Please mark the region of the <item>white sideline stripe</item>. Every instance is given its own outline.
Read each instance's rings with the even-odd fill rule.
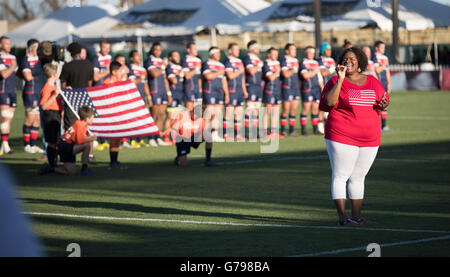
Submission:
[[[217,222],[209,221],[185,220],[168,219],[146,218],[115,217],[99,216],[76,215],[72,214],[52,213],[30,212],[23,212],[23,214],[35,216],[41,216],[64,217],[72,218],[91,219],[114,221],[129,221],[152,222],[177,223],[189,224],[212,225],[238,226],[245,227],[262,227],[285,228],[310,229],[346,230],[380,231],[414,233],[433,233],[450,234],[450,231],[438,230],[424,230],[404,229],[382,228],[370,228],[362,227],[364,228],[355,227],[357,228],[334,226],[312,226],[298,225],[276,224],[252,223]]]
[[[394,119],[407,120],[450,120],[450,117],[442,116],[389,116],[388,118]]]
[[[450,239],[450,235],[447,235],[447,236],[428,238],[416,240],[404,241],[393,243],[380,244],[380,249],[388,247],[406,245],[428,242],[442,240],[446,240]],[[367,246],[362,247],[348,248],[321,252],[308,254],[304,254],[292,256],[289,257],[311,257],[325,255],[330,255],[348,252],[359,251],[363,250],[364,251],[365,251]]]
[[[293,157],[284,157],[272,158],[256,159],[236,161],[223,162],[219,162],[216,164],[221,165],[231,165],[244,164],[275,161],[298,160],[328,160],[328,156],[326,155],[318,155],[316,156]],[[405,159],[383,158],[377,158],[376,160],[382,161],[397,162],[420,162],[418,163],[427,162],[441,162],[442,160],[420,159]]]

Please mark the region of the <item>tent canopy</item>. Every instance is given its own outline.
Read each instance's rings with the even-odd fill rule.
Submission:
[[[234,34],[247,31],[294,31],[301,30],[314,31],[314,25],[313,0],[286,0],[276,3],[265,9],[242,18],[239,18],[226,24],[218,24],[218,31],[222,33]],[[392,11],[391,6],[391,0],[321,0],[322,30],[348,30],[357,29],[368,26],[376,26],[383,30],[392,31],[392,26],[391,15]],[[400,27],[412,30],[423,29],[438,27],[445,27],[450,25],[450,7],[428,0],[399,0],[399,15]],[[373,4],[381,4],[378,6]]]
[[[62,43],[69,41],[71,35],[80,30],[88,31],[94,29],[98,32],[112,27],[111,24],[114,20],[110,17],[118,14],[118,10],[113,6],[109,4],[103,4],[96,6],[66,7],[51,13],[44,17],[35,19],[12,31],[7,33],[6,36],[10,37],[14,46],[26,46],[26,42],[32,37],[41,41],[45,40],[56,41]]]

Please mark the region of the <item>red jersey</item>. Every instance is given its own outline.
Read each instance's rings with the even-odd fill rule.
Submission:
[[[367,76],[367,80],[364,85],[359,86],[344,79],[338,100],[338,102],[332,107],[327,106],[324,102],[325,94],[334,86],[339,76],[335,76],[328,81],[323,90],[320,103],[320,109],[329,113],[325,126],[325,138],[331,140],[345,144],[363,147],[374,147],[380,145],[380,139],[381,131],[379,115],[380,111],[377,104],[382,98],[384,94],[389,98],[382,85],[374,76]]]
[[[62,136],[62,140],[67,143],[72,144],[82,144],[86,142],[86,134],[89,126],[82,121],[78,119],[70,128],[66,130]]]

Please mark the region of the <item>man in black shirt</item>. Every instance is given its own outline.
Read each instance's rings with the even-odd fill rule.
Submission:
[[[82,50],[82,46],[78,43],[74,42],[68,46],[68,51],[70,52],[73,59],[71,62],[65,64],[62,69],[61,76],[60,74],[61,86],[62,88],[71,89],[83,88],[92,86],[93,82],[93,67],[92,63],[88,60],[83,59],[80,55]],[[66,130],[72,126],[77,119],[76,115],[64,104],[64,129]]]

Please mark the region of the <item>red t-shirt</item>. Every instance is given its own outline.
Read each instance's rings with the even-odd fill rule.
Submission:
[[[85,143],[86,141],[86,134],[88,130],[88,125],[83,122],[84,121],[78,120],[70,127],[70,128],[66,130],[62,136],[62,140],[70,144],[75,144],[79,145]]]
[[[325,94],[334,86],[338,79],[338,76],[334,76],[328,81],[323,90],[320,103],[320,109],[329,113],[325,126],[325,138],[331,140],[341,143],[351,145],[362,147],[374,147],[380,145],[380,136],[381,130],[379,114],[381,110],[376,106],[385,94],[385,90],[380,82],[372,76],[367,76],[367,80],[364,85],[360,86],[345,80],[343,82],[337,104],[332,107],[327,106],[324,102]],[[387,92],[385,96],[389,97]]]

